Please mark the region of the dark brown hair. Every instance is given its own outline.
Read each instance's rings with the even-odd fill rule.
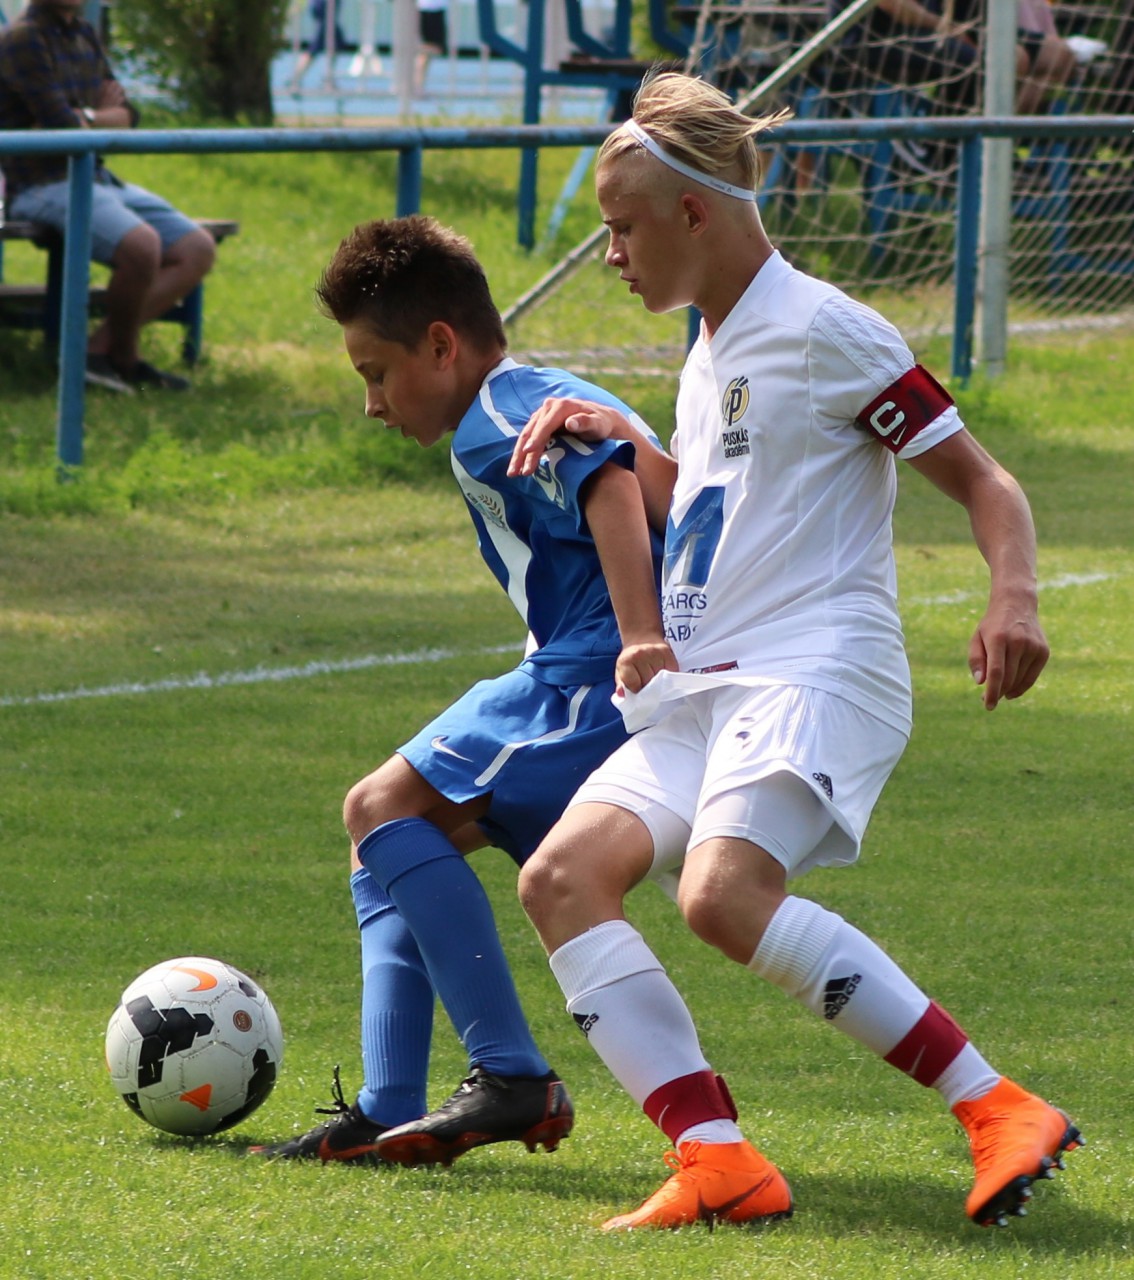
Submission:
[[[507,345],[501,317],[492,299],[485,274],[468,240],[429,216],[416,215],[361,224],[342,241],[315,288],[319,309],[342,325],[363,322],[379,337],[412,348],[417,346],[433,321],[446,322],[479,351]]]

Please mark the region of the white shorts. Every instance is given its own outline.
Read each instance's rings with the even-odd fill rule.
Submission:
[[[570,806],[587,802],[608,803],[639,816],[655,842],[652,875],[659,880],[679,870],[687,849],[718,836],[742,838],[762,847],[783,864],[790,878],[817,866],[845,865],[855,861],[875,802],[906,745],[906,735],[841,697],[810,687],[722,685],[695,692],[661,720],[635,735],[598,768],[574,795]],[[791,774],[807,786],[795,785]]]

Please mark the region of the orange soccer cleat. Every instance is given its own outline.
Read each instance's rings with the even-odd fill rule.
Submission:
[[[1064,1168],[1061,1153],[1085,1145],[1080,1132],[1062,1112],[1003,1077],[989,1093],[977,1100],[958,1103],[952,1110],[968,1133],[977,1178],[966,1202],[966,1213],[979,1226],[1006,1226],[1008,1215],[1024,1216],[1026,1202],[1032,1197],[1031,1184],[1037,1179],[1054,1177],[1055,1168]]]
[[[792,1199],[789,1186],[779,1170],[747,1142],[714,1145],[693,1141],[682,1144],[677,1153],[667,1153],[665,1160],[676,1172],[634,1212],[612,1218],[603,1224],[604,1231],[626,1230],[640,1227],[675,1228],[704,1220],[712,1227],[717,1221],[736,1223],[791,1217]]]

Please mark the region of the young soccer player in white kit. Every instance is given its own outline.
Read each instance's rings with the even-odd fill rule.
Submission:
[[[744,1221],[790,1215],[792,1194],[780,1171],[744,1139],[727,1089],[706,1060],[682,998],[622,910],[625,892],[650,874],[677,882],[676,900],[694,932],[944,1098],[968,1133],[977,1175],[965,1209],[976,1223],[1003,1225],[1081,1136],[1063,1113],[996,1073],[950,1016],[869,939],[835,913],[788,892],[788,881],[812,867],[854,862],[873,806],[903,749],[911,727],[910,681],[897,607],[891,524],[896,487],[894,457],[902,457],[965,508],[990,573],[989,604],[970,645],[969,664],[989,709],[1030,689],[1048,657],[1037,613],[1034,529],[1023,491],[966,431],[947,392],[918,364],[897,331],[877,313],[790,266],[768,242],[752,194],[759,172],[754,137],[770,122],[749,119],[701,80],[668,72],[644,83],[630,119],[605,142],[597,168],[598,199],[610,236],[607,260],[653,313],[693,304],[704,318],[681,378],[673,459],[646,455],[638,471],[652,523],[667,526],[662,607],[668,644],[621,672],[627,727],[642,730],[595,772],[521,873],[520,891],[574,1017],[610,1070],[676,1147],[675,1174],[636,1211],[610,1219],[606,1228],[675,1227],[699,1219]],[[602,405],[550,400],[521,433],[511,464],[517,474],[529,474],[553,431],[633,439],[631,424]]]

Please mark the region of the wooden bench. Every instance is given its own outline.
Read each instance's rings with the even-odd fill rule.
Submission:
[[[24,220],[0,220],[0,253],[5,241],[25,241],[45,250],[48,256],[46,281],[42,284],[10,284],[3,281],[0,272],[0,326],[43,330],[47,343],[58,346],[62,311],[63,237],[47,226]],[[185,332],[182,348],[182,359],[191,366],[199,359],[202,348],[204,308],[203,285],[199,285],[190,294],[160,317],[160,321],[180,324]],[[239,233],[240,227],[237,221],[218,219],[196,219],[198,225],[208,232],[218,244]],[[106,287],[92,286],[89,292],[89,310],[92,315],[105,314]]]

